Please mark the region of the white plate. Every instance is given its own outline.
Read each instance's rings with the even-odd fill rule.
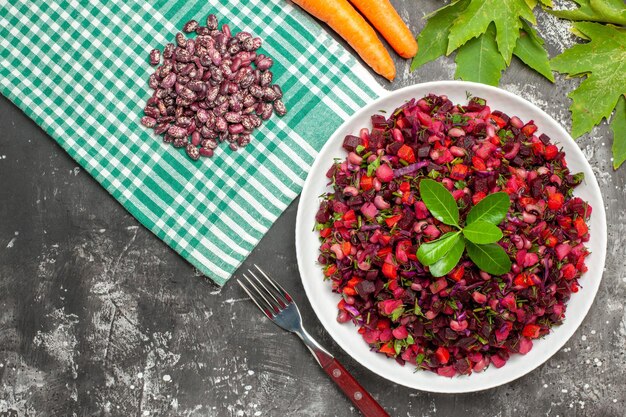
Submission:
[[[393,382],[424,391],[454,393],[478,391],[502,385],[523,376],[545,362],[561,348],[579,327],[592,304],[601,280],[606,256],[606,225],[604,205],[598,184],[590,166],[579,148],[570,136],[553,118],[531,103],[513,94],[497,88],[475,83],[455,81],[442,81],[415,85],[392,92],[359,111],[336,131],[321,150],[306,180],[299,203],[296,225],[296,248],[300,274],[308,298],[319,319],[333,338],[350,356],[375,373]],[[336,320],[339,295],[331,292],[331,284],[323,281],[323,275],[317,260],[319,247],[318,234],[313,231],[315,215],[319,205],[319,196],[327,191],[325,174],[334,158],[345,158],[346,154],[341,145],[346,134],[357,134],[361,127],[371,128],[370,116],[385,109],[388,114],[411,98],[420,98],[430,93],[447,95],[454,103],[467,103],[466,92],[485,99],[491,108],[500,110],[510,115],[517,115],[524,121],[534,120],[539,128],[539,133],[545,133],[566,152],[567,163],[573,173],[583,171],[586,179],[576,190],[575,194],[590,203],[593,208],[590,224],[591,239],[587,245],[591,252],[587,260],[589,271],[580,279],[581,289],[569,300],[563,325],[554,328],[550,334],[542,339],[534,341],[534,348],[525,355],[514,354],[501,369],[491,366],[484,372],[450,378],[439,376],[431,372],[416,372],[413,365],[401,366],[381,353],[372,352],[352,323],[339,324]]]

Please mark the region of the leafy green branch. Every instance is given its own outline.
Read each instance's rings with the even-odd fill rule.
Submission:
[[[611,128],[613,132],[613,166],[616,170],[626,159],[626,8],[622,0],[574,0],[580,6],[574,10],[549,10],[554,16],[575,20],[571,31],[587,43],[575,45],[551,61],[553,69],[573,77],[587,77],[579,86],[568,95],[572,100],[570,108],[572,115],[572,136],[577,137],[589,132],[604,119],[611,120]]]
[[[458,263],[465,251],[473,262],[483,271],[496,275],[503,275],[511,269],[511,261],[508,255],[501,246],[496,243],[504,236],[497,225],[503,221],[510,207],[510,200],[508,195],[503,192],[490,194],[473,207],[467,215],[465,228],[460,226],[459,210],[457,204],[452,195],[442,184],[430,179],[423,179],[419,186],[421,198],[432,215],[438,220],[457,229],[456,231],[446,233],[440,239],[420,245],[417,252],[417,257],[422,264],[429,267],[430,273],[437,278],[449,273]]]
[[[449,55],[456,50],[455,61],[457,65],[455,77],[465,80],[494,85],[498,84],[503,70],[510,64],[513,55],[537,72],[553,82],[554,78],[550,67],[547,53],[543,46],[543,42],[533,27],[537,22],[532,10],[538,5],[538,0],[453,0],[452,2],[436,11],[428,17],[428,22],[417,38],[421,48],[412,61],[411,70],[415,70],[424,64],[443,55]],[[540,0],[544,6],[551,6],[551,0]]]
[[[554,82],[553,70],[575,77],[586,77],[579,87],[568,95],[572,100],[572,136],[577,137],[589,132],[604,119],[610,120],[614,138],[612,148],[614,170],[626,162],[626,8],[623,0],[572,0],[579,6],[573,10],[553,10],[551,0],[452,0],[449,4],[428,15],[426,25],[417,38],[421,48],[410,65],[412,71],[441,56],[456,53],[456,78],[498,86],[503,71],[509,66],[513,55],[548,80]],[[550,61],[542,40],[534,28],[536,21],[534,10],[539,4],[550,13],[558,17],[574,21],[572,31],[587,43],[576,45]]]

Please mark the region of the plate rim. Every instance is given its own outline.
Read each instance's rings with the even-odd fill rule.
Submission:
[[[296,215],[295,242],[297,261],[300,278],[308,300],[316,315],[326,331],[341,348],[357,362],[374,373],[389,381],[414,389],[438,393],[462,393],[482,391],[506,384],[528,374],[546,362],[564,346],[581,326],[595,300],[602,279],[606,260],[607,240],[607,228],[606,215],[603,196],[593,169],[576,142],[560,123],[538,106],[526,99],[513,93],[497,87],[472,82],[452,80],[444,80],[413,84],[384,94],[357,111],[340,125],[330,136],[318,153],[310,169],[302,189]],[[314,181],[313,175],[324,161],[319,157],[325,154],[335,141],[331,140],[354,120],[374,113],[376,105],[395,96],[401,96],[413,90],[430,89],[435,93],[441,88],[464,88],[469,91],[473,88],[485,89],[494,94],[517,101],[521,100],[527,104],[533,112],[537,112],[552,122],[561,136],[559,143],[570,141],[577,156],[582,162],[586,170],[592,174],[590,178],[585,177],[585,181],[595,190],[601,203],[598,207],[593,206],[593,213],[600,218],[599,230],[592,232],[600,235],[600,271],[597,282],[586,296],[591,298],[575,327],[550,347],[544,359],[536,362],[519,372],[494,380],[476,388],[471,382],[471,376],[467,377],[456,376],[452,379],[467,378],[467,387],[453,387],[441,388],[415,383],[408,383],[402,380],[385,375],[372,368],[368,363],[352,353],[348,347],[334,336],[334,332],[323,319],[316,303],[311,302],[312,290],[305,279],[306,273],[304,269],[301,240],[305,232],[303,201],[310,194],[309,189]],[[389,359],[389,363],[398,366],[395,362]],[[329,291],[329,296],[333,294]],[[397,106],[401,105],[400,101]]]

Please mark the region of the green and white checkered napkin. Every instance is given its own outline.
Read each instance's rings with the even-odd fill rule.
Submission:
[[[362,66],[315,22],[288,0],[209,0],[148,2],[143,0],[0,0],[0,91],[35,121],[144,225],[202,272],[221,285],[226,282],[277,218],[298,194],[317,152],[342,121],[383,91]],[[213,158],[193,162],[182,151],[165,144],[138,123],[150,93],[146,80],[153,70],[148,63],[148,51],[155,47],[162,49],[189,18],[203,22],[209,13],[214,13],[235,31],[245,30],[264,38],[264,52],[274,58],[275,82],[282,85],[289,113],[283,118],[273,117],[257,131],[251,144],[237,153],[221,146]]]

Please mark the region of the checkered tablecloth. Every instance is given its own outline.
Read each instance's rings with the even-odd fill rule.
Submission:
[[[381,88],[352,56],[328,35],[325,30],[288,0],[210,0],[182,1],[104,0],[62,1],[33,0],[0,0],[0,92],[11,100],[51,136],[116,199],[144,225],[202,272],[221,285],[226,282],[278,217],[299,193],[316,153],[336,128],[355,111],[382,92]],[[274,58],[275,82],[282,85],[289,113],[283,118],[273,117],[257,131],[251,144],[237,153],[220,146],[213,158],[193,162],[182,151],[165,144],[138,123],[150,93],[146,80],[152,71],[147,59],[148,51],[154,47],[162,48],[190,18],[203,22],[209,13],[215,13],[236,31],[245,30],[265,39],[264,52]]]

